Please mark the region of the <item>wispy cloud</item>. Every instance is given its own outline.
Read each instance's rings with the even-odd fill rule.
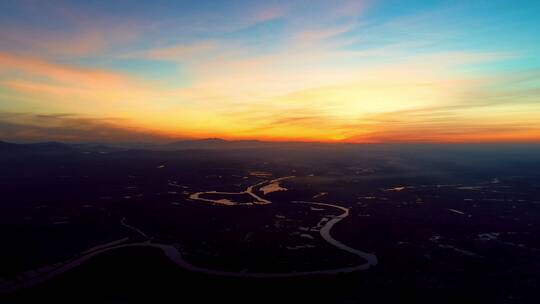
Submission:
[[[162,6],[135,5],[126,9],[114,3],[96,7],[82,3],[58,10],[34,4],[20,10],[34,17],[26,25],[7,18],[1,21],[0,38],[0,111],[34,110],[44,115],[60,112],[77,113],[76,117],[57,117],[48,120],[38,117],[13,116],[8,123],[32,126],[35,133],[42,123],[41,134],[54,131],[58,124],[71,127],[83,117],[116,117],[122,119],[105,122],[106,129],[119,129],[124,124],[164,136],[219,136],[231,138],[249,138],[372,141],[482,140],[495,136],[537,139],[539,107],[538,72],[528,65],[529,71],[517,68],[506,71],[504,66],[523,57],[520,48],[481,43],[481,34],[472,39],[467,33],[475,31],[479,18],[467,18],[461,5],[448,5],[403,13],[392,12],[371,16],[379,4],[371,1],[298,1],[286,2],[214,2],[211,9],[204,3],[173,3]],[[36,14],[39,10],[54,19],[49,23]]]
[[[156,48],[138,55],[146,58],[153,59],[161,60],[180,61],[184,61],[186,62],[192,60],[197,57],[206,57],[211,52],[215,52],[219,46],[215,43],[210,41],[203,42],[190,44],[183,44],[160,48]],[[137,54],[133,54],[134,57],[137,57]]]
[[[4,73],[22,72],[30,75],[41,76],[45,76],[50,80],[73,84],[81,86],[91,86],[100,83],[105,83],[118,84],[123,82],[122,77],[117,73],[110,72],[100,69],[86,68],[70,66],[52,63],[38,58],[4,53],[0,53],[0,71]]]
[[[11,141],[27,141],[32,142],[48,140],[67,142],[90,142],[113,143],[138,142],[167,142],[173,138],[162,134],[158,131],[138,128],[130,125],[131,122],[126,120],[112,117],[102,117],[98,118],[86,117],[82,117],[76,114],[41,114],[19,113],[0,112],[0,139]]]
[[[289,8],[286,4],[281,4],[279,5],[272,5],[268,6],[258,7],[252,12],[250,17],[248,17],[249,22],[253,24],[270,21],[279,18],[286,16],[288,12]]]

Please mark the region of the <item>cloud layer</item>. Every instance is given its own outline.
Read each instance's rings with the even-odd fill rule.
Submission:
[[[52,7],[38,3],[7,1],[1,4],[0,39],[0,109],[3,113],[0,129],[2,138],[77,140],[131,140],[142,136],[147,140],[180,137],[209,137],[371,142],[445,141],[540,141],[540,61],[533,55],[540,45],[540,39],[528,29],[539,21],[532,17],[540,10],[537,5],[510,6],[496,1],[482,4],[481,14],[476,4],[413,5],[397,7],[391,3],[372,1],[267,1],[216,2],[211,5],[187,1],[152,5],[130,3],[129,7],[116,3],[105,4],[69,3]],[[72,113],[66,117],[57,113]]]

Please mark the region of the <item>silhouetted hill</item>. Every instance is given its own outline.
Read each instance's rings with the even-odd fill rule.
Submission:
[[[16,144],[8,143],[9,142],[0,141],[0,150],[5,150],[13,148],[17,146]]]
[[[73,144],[57,142],[22,143],[13,143],[2,141],[0,141],[0,152],[5,154],[16,153],[21,153],[26,154],[30,153],[35,154],[53,154],[78,153],[83,153],[87,152],[94,153],[108,153],[126,149],[124,149],[101,144]]]
[[[0,151],[27,152],[31,151],[38,152],[46,152],[50,153],[55,152],[65,152],[74,150],[72,145],[66,144],[58,142],[49,142],[26,144],[22,144],[10,143],[2,141],[0,143]]]
[[[209,139],[185,140],[178,141],[162,146],[167,149],[240,149],[263,148],[276,148],[285,147],[289,148],[298,147],[304,147],[324,145],[324,144],[317,142],[295,142],[291,141],[287,142],[278,142],[254,140],[227,140],[219,138],[207,138]]]
[[[218,138],[209,138],[205,139],[189,140],[184,140],[178,141],[165,145],[167,148],[182,149],[230,149],[259,147],[268,144],[260,141],[254,140],[229,141],[224,139]]]

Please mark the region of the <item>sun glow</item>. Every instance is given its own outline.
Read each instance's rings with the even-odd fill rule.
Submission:
[[[69,26],[71,30],[63,33],[33,24],[17,27],[19,21],[6,19],[13,26],[0,29],[0,123],[10,127],[0,129],[2,137],[15,139],[58,138],[58,130],[68,126],[63,135],[74,141],[89,140],[86,130],[102,128],[101,135],[132,140],[144,135],[145,140],[177,138],[220,137],[234,139],[370,142],[415,141],[538,141],[540,125],[539,62],[516,47],[498,47],[491,36],[468,27],[474,19],[475,5],[447,6],[393,16],[380,15],[386,3],[340,1],[331,4],[315,1],[309,8],[294,2],[288,5],[223,7],[230,17],[209,21],[194,3],[190,15],[202,18],[199,24],[184,23],[162,11],[164,24],[156,24],[141,11],[126,11],[124,24],[104,12],[72,9],[82,15],[80,19],[58,16],[38,21],[55,26]],[[540,44],[524,27],[518,34],[530,40],[529,50],[535,50]],[[505,41],[507,46],[517,46],[511,33],[502,32],[496,39]],[[495,14],[493,19],[483,21],[486,25],[501,22]],[[43,7],[43,16],[58,14]],[[149,25],[161,29],[150,33],[145,30]],[[86,21],[89,17],[101,20],[99,24]],[[460,12],[460,22],[450,22]],[[170,7],[174,11],[182,12],[181,7]]]

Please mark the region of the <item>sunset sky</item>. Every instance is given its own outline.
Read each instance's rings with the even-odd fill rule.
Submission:
[[[0,4],[0,140],[25,141],[59,140],[72,142],[167,141],[174,139],[215,137],[238,139],[367,142],[463,142],[540,141],[540,1],[260,1],[146,1],[50,1],[2,0]]]

